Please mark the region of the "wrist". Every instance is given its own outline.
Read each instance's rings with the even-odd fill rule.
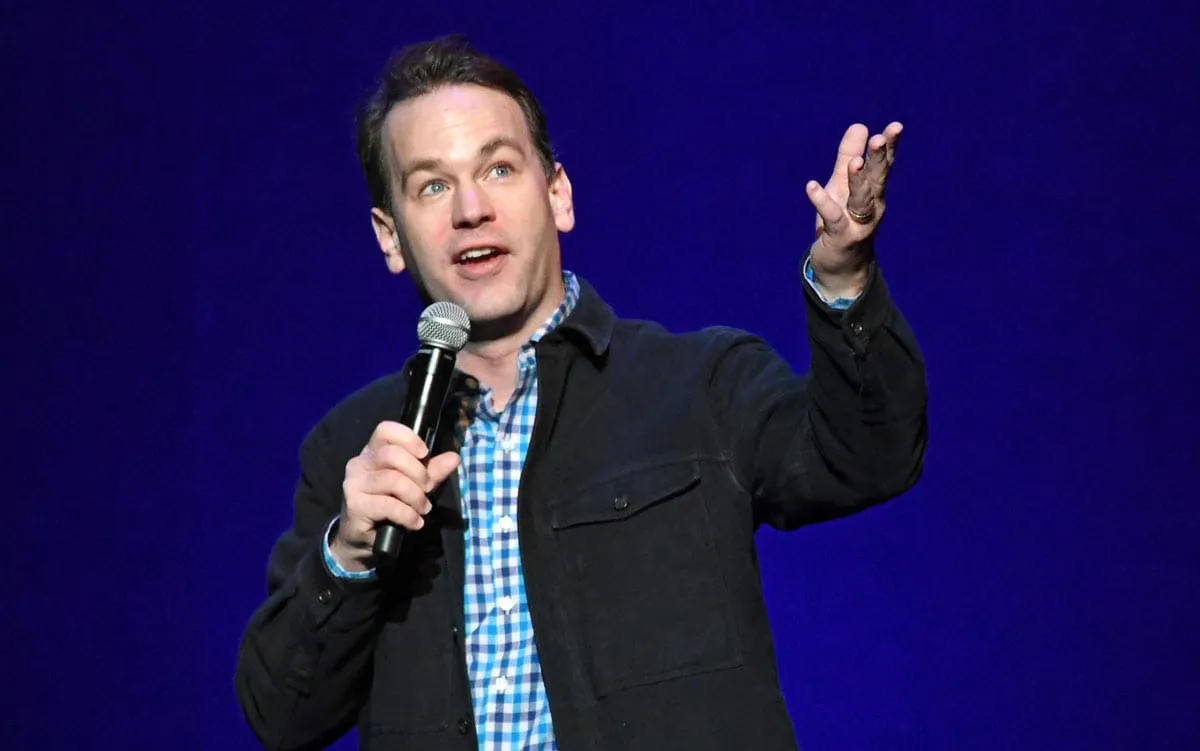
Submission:
[[[322,542],[322,554],[327,571],[338,579],[372,579],[375,575],[374,569],[369,568],[371,551],[369,547],[357,545],[340,538],[337,532],[340,528],[340,517],[335,517],[326,529]]]
[[[844,309],[850,307],[862,293],[869,282],[870,270],[869,263],[863,270],[863,279],[856,279],[849,275],[840,281],[838,274],[831,274],[828,268],[823,272],[823,279],[818,281],[813,256],[809,254],[802,265],[802,274],[808,285],[824,303],[838,309]],[[826,285],[831,281],[833,289]]]
[[[814,264],[813,273],[813,281],[825,296],[831,298],[857,298],[865,289],[868,279],[868,271],[866,267],[849,271],[832,273],[820,271]]]
[[[364,573],[370,570],[369,560],[371,553],[370,549],[365,549],[344,542],[335,534],[329,544],[329,552],[335,563],[343,570],[349,573]]]
[[[821,234],[812,245],[808,253],[809,278],[821,291],[832,297],[843,298],[856,298],[865,290],[870,274],[871,262],[874,256],[873,244],[870,239],[846,246],[834,244],[827,235]]]

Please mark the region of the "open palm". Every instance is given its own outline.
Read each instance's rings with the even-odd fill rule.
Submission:
[[[869,137],[866,125],[856,124],[849,127],[840,142],[834,167],[828,182],[823,187],[814,180],[806,184],[806,193],[817,212],[816,227],[819,240],[812,248],[812,265],[817,276],[832,279],[857,271],[871,259],[872,240],[885,212],[885,191],[888,174],[895,159],[896,145],[903,126],[898,122],[891,122],[882,133]]]

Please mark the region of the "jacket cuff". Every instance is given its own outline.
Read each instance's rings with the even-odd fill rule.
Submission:
[[[827,347],[840,347],[848,345],[859,356],[863,356],[876,334],[888,324],[894,313],[894,305],[889,291],[876,261],[872,261],[869,267],[866,285],[860,295],[846,309],[836,309],[825,303],[810,284],[803,284],[810,332],[814,339]]]
[[[305,604],[311,626],[319,631],[327,626],[335,632],[352,629],[375,617],[378,611],[382,589],[377,578],[349,579],[336,576],[327,567],[323,557],[324,539],[319,546],[304,556],[300,563],[296,598]]]

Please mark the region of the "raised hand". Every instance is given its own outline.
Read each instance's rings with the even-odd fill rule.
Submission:
[[[896,147],[903,125],[893,121],[880,133],[869,138],[866,125],[855,124],[848,128],[841,141],[832,173],[825,187],[814,180],[807,183],[806,192],[817,213],[816,227],[818,238],[811,251],[811,263],[817,282],[832,295],[851,297],[861,292],[866,280],[866,270],[874,251],[873,240],[886,209],[885,197],[888,174],[895,159]]]

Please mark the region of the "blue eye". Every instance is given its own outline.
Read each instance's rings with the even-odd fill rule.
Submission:
[[[498,177],[504,177],[512,173],[512,168],[508,165],[504,164],[500,164],[493,167],[492,170],[493,174]]]
[[[430,183],[423,187],[420,193],[422,195],[434,195],[439,194],[445,190],[445,184],[439,181],[435,181]]]

